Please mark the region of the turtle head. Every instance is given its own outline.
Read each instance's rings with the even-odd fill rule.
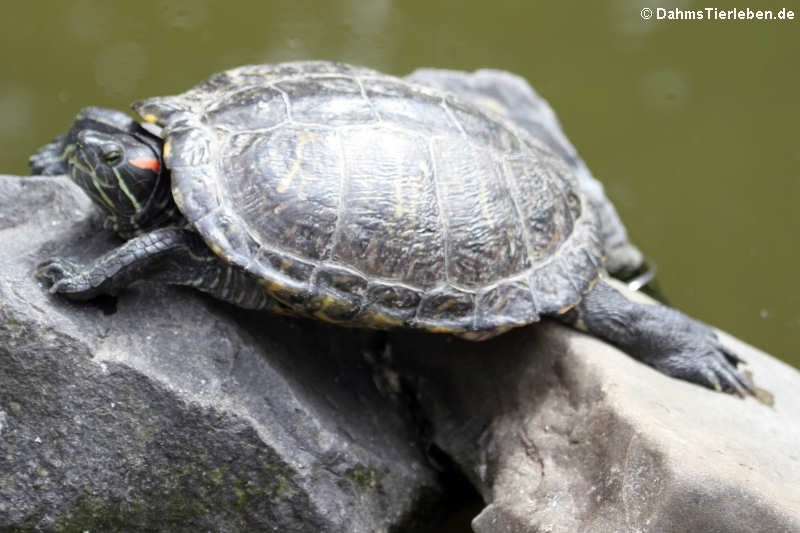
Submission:
[[[69,131],[41,149],[30,160],[32,172],[47,174],[67,173],[107,215],[106,225],[125,238],[150,229],[173,217],[175,213],[169,189],[169,176],[163,164],[161,154],[163,143],[160,138],[150,133],[126,114],[114,110],[90,107],[79,112]]]

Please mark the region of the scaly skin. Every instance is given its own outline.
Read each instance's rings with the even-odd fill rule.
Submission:
[[[632,301],[608,283],[600,279],[575,308],[560,318],[565,322],[605,340],[645,363],[654,367],[667,374],[719,390],[736,393],[742,396],[753,391],[752,385],[736,368],[741,359],[722,345],[713,330],[708,326],[674,309],[658,304],[644,304]]]
[[[87,300],[101,294],[113,294],[137,281],[148,280],[193,287],[210,294],[216,298],[249,309],[260,309],[286,313],[285,307],[268,296],[267,292],[249,275],[241,269],[223,261],[209,250],[196,233],[178,228],[162,228],[136,237],[85,265],[79,264],[63,258],[53,258],[39,266],[37,273],[39,277],[52,284],[49,292],[62,294],[74,300]]]

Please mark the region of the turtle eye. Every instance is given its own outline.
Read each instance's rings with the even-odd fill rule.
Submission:
[[[122,153],[120,149],[115,148],[111,148],[103,152],[102,158],[105,163],[111,166],[114,166],[118,164],[122,161]]]

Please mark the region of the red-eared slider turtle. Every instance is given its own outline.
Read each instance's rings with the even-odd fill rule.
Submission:
[[[317,318],[344,325],[382,329],[409,327],[481,340],[546,317],[557,317],[611,342],[641,360],[671,374],[715,388],[742,393],[750,388],[735,366],[740,359],[723,348],[710,328],[670,308],[633,303],[602,279],[602,253],[592,212],[563,161],[535,137],[453,94],[366,69],[332,62],[300,62],[283,64],[247,66],[216,74],[182,95],[146,99],[132,105],[141,118],[160,127],[144,127],[120,112],[95,107],[82,110],[69,130],[30,158],[33,173],[68,174],[106,213],[107,225],[128,241],[85,266],[56,257],[40,266],[39,274],[53,284],[51,290],[77,300],[112,292],[143,278],[191,286],[243,307]]]

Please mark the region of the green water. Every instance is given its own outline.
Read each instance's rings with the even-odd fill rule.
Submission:
[[[795,281],[800,261],[796,245],[800,219],[796,205],[800,196],[798,128],[800,121],[800,20],[777,22],[735,21],[642,22],[639,12],[643,4],[634,0],[554,2],[423,2],[379,0],[235,2],[169,1],[108,2],[82,0],[70,2],[17,2],[4,5],[4,28],[0,36],[0,172],[26,173],[26,156],[68,125],[77,110],[88,104],[125,108],[135,98],[182,91],[212,72],[245,63],[320,58],[350,61],[401,75],[422,65],[472,70],[492,66],[523,74],[556,108],[568,133],[596,175],[603,180],[636,242],[659,265],[661,283],[676,306],[796,365],[800,365],[800,298]],[[800,1],[751,7],[793,8],[800,19]],[[683,9],[705,7],[680,0]]]

